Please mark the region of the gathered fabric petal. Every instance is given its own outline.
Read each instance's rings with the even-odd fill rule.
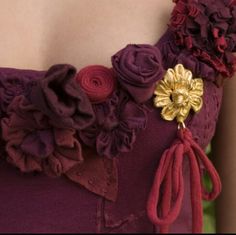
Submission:
[[[33,88],[30,94],[30,100],[40,111],[46,115],[52,120],[56,120],[55,124],[60,128],[73,128],[79,130],[83,129],[91,125],[94,121],[94,115],[91,104],[86,94],[82,90],[79,85],[75,80],[76,70],[73,66],[69,65],[62,65],[58,64],[60,65],[55,65],[50,68],[45,75],[45,77],[37,81],[37,84]]]
[[[59,129],[56,127],[51,125],[50,119],[44,115],[23,96],[17,96],[12,102],[8,108],[7,113],[9,117],[4,118],[1,120],[2,134],[3,138],[6,142],[7,161],[19,168],[23,172],[42,171],[48,175],[57,176],[64,174],[69,170],[75,166],[82,163],[83,161],[81,146],[79,142],[75,137],[76,132],[75,130]]]
[[[20,146],[23,152],[40,158],[40,157],[43,158],[48,156],[53,153],[54,149],[54,145],[53,136],[52,132],[49,130],[39,130],[35,133],[31,133],[27,135],[26,136],[23,140]]]
[[[112,157],[117,156],[117,154],[122,152],[123,153],[131,151],[136,138],[136,136],[134,130],[129,130],[127,126],[123,126],[122,123],[120,126],[109,132],[104,131],[100,132],[98,136],[97,137],[96,144],[96,148],[99,155],[102,156]]]
[[[147,117],[147,110],[141,105],[139,105],[132,101],[127,93],[121,90],[114,93],[110,99],[106,102],[93,106],[96,117],[96,123],[88,128],[79,132],[80,139],[88,146],[95,148],[100,156],[111,157],[116,157],[119,153],[131,151],[134,143],[136,139],[136,135],[139,130],[145,129],[146,125]]]
[[[191,197],[192,213],[192,233],[202,233],[202,205],[201,203],[202,199],[209,200],[214,200],[219,194],[221,190],[221,182],[218,174],[213,165],[199,145],[194,141],[190,131],[187,129],[180,129],[178,132],[178,137],[171,147],[164,152],[162,156],[156,172],[154,182],[147,203],[147,212],[150,219],[153,223],[160,226],[161,233],[167,233],[171,224],[175,221],[179,214],[182,207],[184,192],[183,162],[188,160],[190,171]],[[201,168],[201,163],[204,168],[204,172],[208,173],[212,182],[212,189],[210,193],[204,187],[202,180],[203,172]]]

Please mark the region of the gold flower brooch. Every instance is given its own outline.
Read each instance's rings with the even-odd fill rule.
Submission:
[[[184,196],[184,178],[183,169],[187,159],[189,169],[191,197],[192,217],[193,217],[192,228],[192,233],[201,233],[203,225],[202,222],[202,198],[209,201],[215,199],[219,194],[221,190],[221,183],[219,175],[211,162],[206,155],[204,151],[195,140],[190,130],[185,126],[184,122],[192,109],[196,112],[200,111],[203,105],[203,80],[199,78],[193,78],[192,72],[184,68],[183,64],[178,64],[173,68],[168,69],[163,80],[157,83],[155,91],[154,106],[163,108],[161,114],[164,119],[170,121],[177,119],[178,125],[177,135],[170,147],[164,151],[160,159],[155,175],[153,184],[148,198],[147,207],[147,214],[151,222],[160,227],[160,233],[168,233],[170,226],[177,218],[181,210]],[[210,177],[212,188],[210,192],[206,189],[202,183],[202,165],[204,170]]]
[[[155,107],[162,107],[162,111],[161,114],[163,119],[170,121],[174,120],[176,117],[178,124],[185,126],[184,123],[185,120],[188,116],[191,109],[192,109],[196,112],[200,111],[203,104],[202,96],[203,94],[203,80],[200,78],[193,78],[192,72],[184,68],[183,64],[178,64],[173,68],[168,69],[164,77],[164,79],[157,83],[156,89],[155,89],[154,93],[156,96],[154,99],[154,103]]]

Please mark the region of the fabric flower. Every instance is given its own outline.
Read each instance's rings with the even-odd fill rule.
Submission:
[[[69,65],[62,65],[58,64],[60,65],[55,65],[50,68],[42,79],[38,80],[36,86],[34,86],[30,94],[30,101],[40,110],[47,116],[52,120],[54,120],[56,125],[63,128],[73,128],[79,130],[83,129],[89,126],[93,123],[94,119],[94,115],[91,104],[87,96],[82,90],[79,85],[75,80],[76,70],[73,66]]]
[[[91,65],[93,66],[88,66],[79,71],[78,76],[77,74],[76,79],[80,85],[81,89],[86,93],[92,103],[100,103],[105,101],[113,92],[115,88],[116,84],[116,82],[114,74],[112,69],[109,69],[103,66],[97,65]]]
[[[178,64],[182,64],[185,68],[191,71],[195,77],[201,77],[202,79],[214,82],[217,76],[217,72],[214,69],[214,68],[207,64],[202,61],[201,61],[188,50],[186,49],[181,49],[177,47],[173,39],[173,33],[171,32],[167,32],[165,36],[169,36],[169,40],[164,40],[157,44],[157,45],[161,52],[163,57],[163,66],[166,70],[175,66]]]
[[[197,1],[189,0],[178,0],[172,14],[171,23],[171,29],[175,34],[177,44],[182,47],[186,48],[191,51],[192,54],[201,61],[213,67],[216,72],[224,77],[228,77],[232,76],[236,68],[236,60],[232,53],[236,51],[236,2],[228,0],[201,0]]]
[[[27,97],[29,94],[34,83],[29,77],[23,76],[22,77],[9,75],[6,73],[0,73],[0,110],[4,112],[5,113],[7,109],[8,106],[16,96],[23,95]]]
[[[179,123],[183,123],[187,117],[189,113],[191,108],[196,112],[200,110],[203,104],[202,98],[203,92],[203,83],[202,79],[198,78],[192,79],[192,75],[191,71],[187,70],[181,64],[177,64],[174,69],[168,69],[165,76],[163,80],[158,83],[155,92],[156,96],[154,100],[154,106],[163,108],[161,114],[164,119],[170,121],[174,120],[175,117]]]
[[[6,144],[7,160],[12,164],[19,168],[23,172],[42,171],[49,175],[55,176],[59,176],[66,173],[74,167],[83,162],[80,143],[78,141],[75,137],[75,130],[71,129],[64,129],[58,128],[51,123],[51,120],[40,111],[23,96],[17,96],[12,102],[8,108],[7,113],[9,117],[4,118],[1,120],[2,136]]]
[[[79,135],[82,141],[87,145],[91,147],[95,147],[99,155],[109,157],[116,157],[119,153],[131,151],[131,150],[136,139],[137,132],[142,129],[146,128],[146,123],[147,117],[146,110],[139,105],[132,101],[128,95],[121,90],[115,92],[111,98],[102,104],[94,105],[94,109],[96,116],[96,123],[90,127],[86,129],[79,132]]]
[[[112,62],[115,73],[117,74],[118,80],[122,87],[128,91],[131,96],[135,101],[139,103],[143,103],[152,97],[155,86],[156,81],[162,79],[164,71],[162,67],[161,55],[158,48],[150,45],[128,45],[117,53],[112,57]]]

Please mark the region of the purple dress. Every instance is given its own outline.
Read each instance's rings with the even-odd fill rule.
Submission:
[[[38,71],[4,68],[0,68],[0,98],[2,125],[1,133],[0,184],[0,233],[101,233],[156,233],[160,229],[151,223],[147,216],[146,205],[156,170],[163,152],[170,146],[176,137],[176,123],[164,121],[161,117],[161,110],[153,107],[150,97],[153,92],[153,84],[163,77],[164,71],[180,63],[192,71],[195,77],[202,77],[204,81],[203,107],[198,114],[190,113],[185,123],[196,141],[204,150],[213,137],[222,99],[222,89],[217,78],[232,73],[229,67],[222,68],[225,64],[229,65],[233,60],[230,56],[235,49],[233,38],[235,28],[233,22],[236,10],[235,4],[228,1],[187,1],[176,1],[169,28],[156,45],[129,45],[112,57],[114,77],[118,79],[118,83],[108,86],[110,90],[105,98],[90,94],[86,97],[75,78],[77,74],[74,67],[70,65],[54,65],[47,71]],[[182,233],[191,232],[192,227],[191,188],[189,164],[187,160],[183,162],[184,186],[184,196],[180,213],[170,228],[170,232]],[[86,147],[96,150],[98,155],[110,159],[114,165],[105,169],[115,177],[100,182],[96,177],[103,168],[83,168],[83,160],[86,156]],[[204,34],[209,29],[201,26],[209,19],[203,18],[204,14],[212,15],[211,28],[215,25],[221,32],[219,38],[215,29],[213,34],[218,40],[209,39],[210,45],[214,40],[223,52],[219,55],[212,55],[211,49],[203,45],[209,35]],[[68,147],[60,148],[68,143],[71,136],[76,137],[73,141],[76,151],[69,152]],[[72,176],[67,172],[73,167],[79,166],[77,173]],[[217,61],[221,66],[221,72],[212,61]],[[81,179],[88,169],[89,177]],[[106,189],[111,190],[108,194],[104,187],[104,182],[108,185]],[[209,8],[209,4],[215,4],[215,9]],[[223,18],[227,26],[220,24]],[[228,46],[224,47],[223,36]],[[48,160],[45,155],[54,156]],[[76,157],[69,159],[77,151]],[[70,156],[65,160],[62,156]],[[183,30],[186,26],[189,31]],[[50,132],[53,125],[53,134]],[[37,134],[31,130],[37,130]],[[209,56],[206,60],[207,51]]]

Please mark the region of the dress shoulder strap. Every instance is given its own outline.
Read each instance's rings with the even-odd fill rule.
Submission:
[[[168,29],[166,33],[159,41],[157,45],[161,50],[164,57],[168,55],[168,59],[164,58],[166,68],[167,67],[173,67],[174,64],[179,63],[183,64],[197,75],[214,82],[219,85],[225,78],[232,77],[236,70],[236,59],[233,54],[236,50],[236,0],[173,0],[176,4],[172,12]]]

